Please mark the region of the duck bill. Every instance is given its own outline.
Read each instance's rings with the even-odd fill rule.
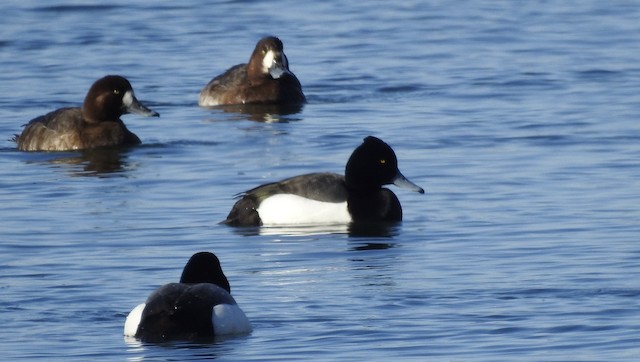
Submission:
[[[395,178],[392,183],[393,184],[401,188],[403,188],[416,192],[423,194],[425,192],[423,188],[420,187],[406,178],[402,173],[398,170],[397,174]]]
[[[290,74],[288,67],[288,62],[286,56],[282,53],[277,54],[279,55],[274,56],[273,60],[269,67],[269,73],[273,79],[278,79],[285,74]]]
[[[284,74],[286,70],[285,70],[280,67],[276,67],[274,66],[269,69],[269,73],[273,79],[278,79]]]
[[[123,109],[124,113],[131,113],[138,114],[144,116],[151,117],[151,116],[155,117],[159,117],[159,113],[156,112],[148,108],[138,101],[132,92],[127,92],[123,98]]]
[[[278,79],[284,75],[290,73],[288,69],[284,68],[281,63],[276,63],[275,61],[274,63],[269,69],[269,73],[273,79]]]

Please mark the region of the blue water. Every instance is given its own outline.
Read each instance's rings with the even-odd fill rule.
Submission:
[[[113,1],[103,5],[74,1],[4,1],[0,5],[0,262],[0,349],[4,360],[301,360],[374,360],[407,359],[471,361],[522,360],[638,360],[640,356],[640,86],[640,5],[627,1],[502,2],[380,1],[373,2],[315,1]],[[424,195],[393,188],[404,206],[405,221],[396,228],[357,233],[342,227],[240,230],[218,225],[232,207],[234,194],[262,183],[312,171],[341,172],[352,150],[370,133],[394,146],[402,172],[428,192]],[[125,341],[121,333],[127,313],[159,285],[177,280],[188,257],[204,249],[218,254],[237,300],[254,325],[253,334],[206,344],[175,343],[156,345]],[[59,107],[79,105],[92,81],[106,74],[122,74],[130,80],[139,99],[162,115],[158,120],[128,114],[122,119],[145,143],[139,147],[116,153],[18,153],[9,139],[26,121]],[[284,115],[229,112],[197,108],[198,91],[216,74],[248,58],[258,38],[277,34],[310,102],[298,113]]]

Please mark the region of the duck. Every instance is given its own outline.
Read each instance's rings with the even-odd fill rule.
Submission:
[[[211,252],[203,251],[192,255],[185,266],[179,282],[166,284],[158,288],[147,298],[146,302],[138,305],[127,316],[124,327],[124,335],[146,342],[156,343],[179,340],[188,341],[204,340],[224,336],[248,334],[252,331],[252,326],[245,314],[231,295],[230,285],[221,267],[218,257]]]
[[[238,195],[238,200],[222,223],[231,226],[263,226],[341,224],[347,224],[355,222],[400,222],[403,216],[401,204],[394,193],[383,185],[391,184],[423,194],[425,190],[409,180],[400,172],[396,155],[392,148],[382,140],[373,136],[368,136],[352,153],[346,164],[344,175],[328,172],[319,172],[300,175],[274,182],[261,185]]]
[[[283,49],[283,42],[275,36],[267,36],[258,41],[248,63],[239,64],[230,68],[223,73],[215,77],[201,90],[198,102],[199,106],[208,107],[227,105],[262,104],[267,105],[300,105],[305,103],[306,99],[300,82],[294,73],[290,71],[288,61]]]
[[[81,107],[67,107],[58,109],[33,119],[25,125],[21,134],[14,137],[18,149],[22,151],[65,151],[93,149],[107,147],[124,147],[138,145],[142,141],[128,129],[120,118],[123,114],[132,113],[141,115],[159,117],[158,113],[148,108],[136,99],[131,83],[124,77],[117,75],[107,75],[95,81],[89,89]]]

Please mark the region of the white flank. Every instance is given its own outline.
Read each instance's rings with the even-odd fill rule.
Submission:
[[[215,336],[221,335],[244,334],[252,332],[252,327],[248,319],[244,313],[239,307],[238,305],[220,304],[213,307],[212,319]]]
[[[142,303],[135,307],[128,315],[125,322],[124,329],[124,336],[134,337],[136,333],[141,320],[142,313],[144,309],[146,304]]]
[[[305,224],[325,224],[348,223],[352,221],[351,215],[349,214],[346,201],[341,203],[333,203],[307,199],[303,197],[291,194],[277,194],[266,199],[262,202],[257,210],[263,225],[282,225]]]

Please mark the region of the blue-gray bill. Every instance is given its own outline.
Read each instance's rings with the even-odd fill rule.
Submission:
[[[399,170],[395,178],[392,183],[393,184],[399,187],[423,194],[425,192],[423,188],[420,187],[406,178]]]
[[[133,96],[130,102],[126,102],[123,98],[123,107],[125,113],[131,113],[149,117],[159,117],[159,113],[156,112],[146,107]]]

